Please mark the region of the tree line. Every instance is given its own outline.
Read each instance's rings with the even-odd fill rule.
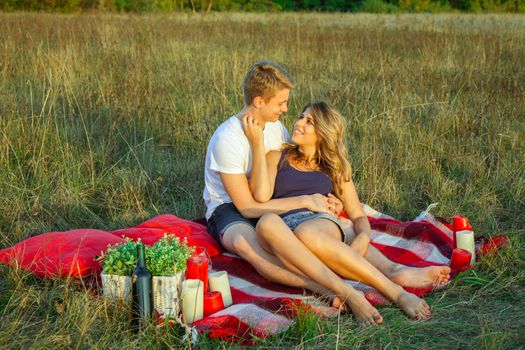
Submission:
[[[6,11],[52,11],[67,12],[90,11],[139,12],[157,11],[162,12],[173,12],[178,11],[185,12],[206,13],[212,11],[237,11],[260,12],[297,11],[339,12],[362,12],[383,13],[406,12],[452,12],[456,11],[477,12],[514,12],[525,13],[525,0],[0,0],[0,9]]]

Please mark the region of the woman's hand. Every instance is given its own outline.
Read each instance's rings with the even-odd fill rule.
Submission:
[[[264,146],[264,138],[263,129],[255,119],[250,115],[245,115],[242,119],[242,123],[245,134],[251,146]]]
[[[369,235],[364,232],[362,232],[356,236],[352,242],[350,246],[353,250],[357,251],[361,256],[365,255],[368,248],[369,242],[370,244],[370,239]]]

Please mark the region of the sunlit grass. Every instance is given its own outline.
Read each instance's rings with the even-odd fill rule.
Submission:
[[[168,15],[61,15],[0,13],[0,249],[13,244],[35,233],[84,227],[112,229],[130,226],[159,213],[172,213],[189,219],[203,216],[202,198],[204,156],[208,139],[217,126],[241,107],[240,87],[245,70],[258,59],[272,59],[282,63],[299,82],[283,121],[290,126],[304,103],[322,98],[338,107],[347,120],[348,143],[355,180],[361,200],[383,212],[402,219],[412,219],[434,201],[440,203],[434,213],[447,217],[457,214],[468,215],[477,235],[509,234],[512,248],[480,261],[476,268],[453,281],[449,287],[428,297],[434,316],[429,322],[413,323],[393,307],[381,308],[386,324],[378,329],[361,329],[348,315],[337,320],[320,320],[305,315],[288,333],[260,343],[264,347],[328,348],[360,346],[374,348],[517,348],[520,343],[519,329],[524,329],[523,223],[525,219],[525,69],[525,22],[520,15],[402,15],[390,16],[338,14],[215,14],[208,16]],[[149,332],[140,337],[131,333],[122,308],[105,306],[77,286],[62,281],[44,282],[2,266],[0,284],[0,347],[15,348],[81,347],[90,348],[145,347],[178,348],[186,345],[177,331]],[[203,348],[229,347],[215,341],[201,340]]]

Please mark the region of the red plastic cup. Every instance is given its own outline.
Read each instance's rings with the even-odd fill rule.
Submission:
[[[468,251],[464,249],[460,248],[453,249],[450,265],[451,269],[456,269],[460,271],[463,271],[468,268],[471,258],[471,253]]]
[[[453,229],[455,232],[465,230],[471,230],[471,227],[468,221],[468,218],[462,216],[456,215],[458,216],[453,216],[452,221],[453,219]]]
[[[193,255],[188,259],[187,264],[186,275],[186,279],[198,279],[202,281],[204,285],[204,292],[208,291],[208,270],[209,260],[206,253],[205,249],[201,247],[197,247]]]
[[[204,295],[204,317],[205,317],[221,310],[224,309],[224,305],[221,292],[216,291],[212,291],[214,292],[206,292]]]

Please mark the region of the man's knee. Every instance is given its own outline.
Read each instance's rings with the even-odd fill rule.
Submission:
[[[225,232],[223,236],[223,244],[225,248],[229,251],[234,253],[242,257],[250,254],[253,250],[252,246],[256,243],[255,238],[255,231],[253,227],[247,224],[234,224],[228,228]]]
[[[233,252],[233,253],[238,253],[250,248],[250,242],[255,236],[255,231],[253,227],[245,223],[236,223],[227,228],[222,237],[223,244],[226,249]]]

